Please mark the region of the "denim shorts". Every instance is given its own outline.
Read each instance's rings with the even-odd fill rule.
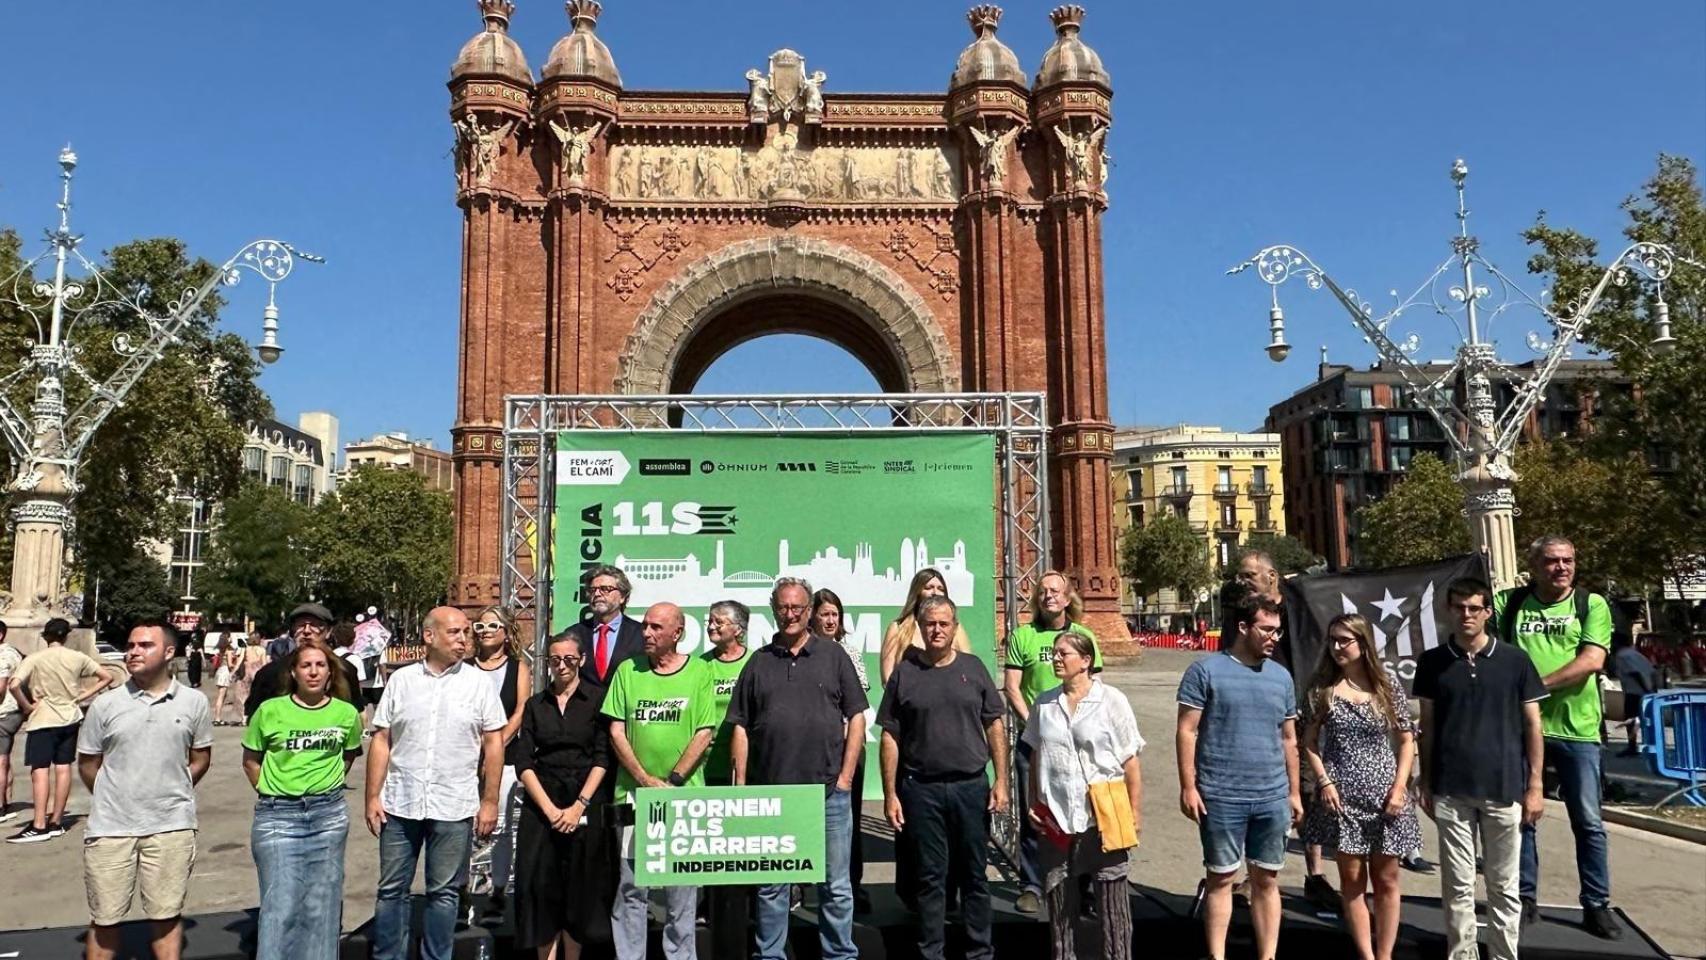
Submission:
[[[1263,869],[1277,872],[1283,866],[1287,834],[1291,824],[1291,810],[1288,798],[1269,801],[1223,801],[1203,800],[1208,812],[1198,825],[1204,856],[1204,865],[1209,873],[1224,874],[1236,872],[1244,861]]]

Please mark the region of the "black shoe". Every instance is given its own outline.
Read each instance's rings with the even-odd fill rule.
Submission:
[[[1412,872],[1423,874],[1431,874],[1434,870],[1433,864],[1418,853],[1401,860],[1401,867]]]
[[[1623,930],[1615,915],[1607,905],[1585,907],[1584,912],[1584,927],[1591,934],[1602,939],[1611,940],[1620,940],[1623,936]]]
[[[1304,888],[1305,899],[1317,909],[1332,912],[1338,911],[1342,905],[1336,891],[1326,876],[1321,874],[1314,874],[1306,877]]]
[[[804,886],[798,884],[791,886],[790,893],[790,911],[796,910],[800,908],[803,902],[804,894]]]
[[[1525,928],[1535,923],[1540,919],[1537,902],[1532,898],[1522,897],[1521,902],[1521,926]]]
[[[32,824],[10,837],[6,842],[17,844],[41,842],[53,839],[60,834],[54,833],[52,827],[37,828]]]

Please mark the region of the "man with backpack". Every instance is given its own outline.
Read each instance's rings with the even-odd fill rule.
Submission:
[[[1494,618],[1500,637],[1530,656],[1550,696],[1540,702],[1545,764],[1555,768],[1574,837],[1584,925],[1589,932],[1604,939],[1621,939],[1623,930],[1609,907],[1610,889],[1607,837],[1601,817],[1601,696],[1597,679],[1608,659],[1612,633],[1611,607],[1604,597],[1576,588],[1576,552],[1572,542],[1552,534],[1538,539],[1529,548],[1530,583],[1501,593],[1494,600]],[[1524,926],[1538,919],[1537,895],[1539,867],[1536,825],[1522,826],[1520,890]]]

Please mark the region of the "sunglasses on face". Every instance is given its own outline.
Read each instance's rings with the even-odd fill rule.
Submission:
[[[503,624],[497,623],[478,622],[473,625],[473,631],[476,635],[493,632],[498,632],[504,630]]]
[[[583,657],[576,655],[552,655],[547,657],[547,662],[551,667],[577,665],[583,662]]]

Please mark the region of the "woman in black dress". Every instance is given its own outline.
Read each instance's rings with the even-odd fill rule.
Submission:
[[[600,687],[579,682],[584,653],[577,638],[564,634],[553,639],[548,649],[549,687],[526,702],[515,750],[518,775],[526,795],[518,829],[514,895],[517,947],[535,947],[539,960],[578,960],[582,943],[610,941],[610,916],[618,875],[616,852],[598,814],[609,801],[613,760],[607,726],[598,716],[603,694]]]

